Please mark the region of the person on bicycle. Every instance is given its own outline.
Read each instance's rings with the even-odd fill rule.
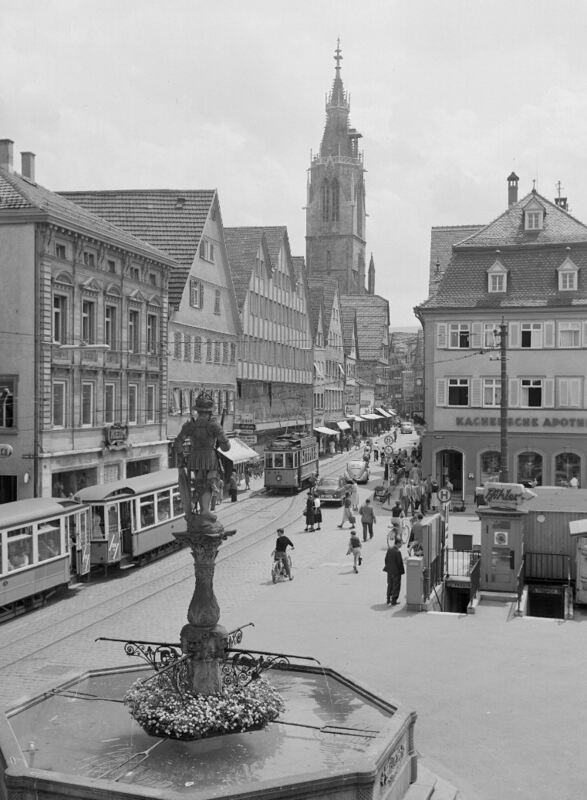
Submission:
[[[274,557],[275,561],[281,561],[284,569],[290,581],[294,578],[291,574],[289,559],[287,552],[287,547],[290,546],[293,550],[295,547],[289,538],[285,534],[283,528],[277,528],[277,536]]]

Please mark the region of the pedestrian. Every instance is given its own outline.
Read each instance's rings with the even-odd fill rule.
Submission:
[[[401,578],[405,571],[402,555],[396,542],[389,546],[385,556],[385,565],[383,569],[387,574],[387,604],[397,605],[401,587]]]
[[[361,549],[362,550],[361,542],[355,530],[351,528],[349,542],[347,551],[347,555],[353,555],[353,568],[355,573],[358,573],[358,568],[362,563]]]
[[[436,511],[438,507],[439,503],[438,493],[439,489],[439,485],[436,479],[432,478],[431,481],[431,490],[430,507],[432,511]]]
[[[373,454],[374,462],[378,462],[379,458],[379,447],[377,443],[373,445]]]
[[[361,519],[363,534],[363,541],[367,542],[367,532],[369,535],[369,539],[373,539],[373,526],[376,521],[376,517],[370,499],[366,499],[364,504],[360,507],[359,512]]]
[[[359,505],[359,497],[358,486],[357,481],[353,479],[352,484],[350,488],[352,508],[354,512],[358,511]]]
[[[281,561],[288,577],[290,581],[293,579],[290,568],[290,564],[287,552],[288,545],[292,550],[296,548],[291,541],[285,534],[283,528],[277,528],[277,536],[274,554],[274,559],[277,561]]]
[[[578,476],[573,475],[569,482],[569,487],[571,488],[578,489],[579,487],[579,481],[577,477]]]
[[[315,516],[315,511],[314,496],[312,492],[308,492],[306,502],[305,514],[306,520],[306,524],[305,531],[314,532]]]
[[[352,513],[352,506],[351,495],[349,491],[346,491],[343,500],[343,513],[341,523],[337,526],[342,529],[346,520],[348,520],[351,527],[354,523],[354,517]]]
[[[231,502],[237,502],[238,484],[235,472],[233,472],[230,477],[229,482],[229,491]]]
[[[316,526],[316,530],[321,530],[322,515],[321,508],[321,502],[319,497],[315,496],[314,499],[314,519]]]
[[[249,464],[247,463],[244,468],[244,474],[245,484],[246,490],[250,490],[251,468]]]

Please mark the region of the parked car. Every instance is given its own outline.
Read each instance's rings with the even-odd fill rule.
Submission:
[[[402,422],[401,426],[400,431],[403,434],[412,434],[414,433],[414,429],[412,423],[408,422]]]
[[[318,479],[314,491],[315,496],[320,498],[321,504],[328,503],[335,503],[342,506],[345,490],[345,482],[342,477],[322,477]]]
[[[354,480],[358,483],[367,483],[370,477],[369,466],[364,460],[352,460],[347,463],[345,475],[345,479],[348,481]]]

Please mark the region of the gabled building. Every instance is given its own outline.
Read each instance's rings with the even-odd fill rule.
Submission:
[[[228,432],[233,428],[235,404],[238,342],[242,330],[226,252],[219,198],[216,190],[113,190],[90,192],[63,192],[64,196],[170,254],[176,263],[169,281],[169,410],[168,435],[172,441],[192,412],[196,396],[204,388],[214,397],[214,411]]]
[[[310,430],[312,423],[313,344],[305,282],[299,279],[290,250],[286,226],[267,227],[229,227],[224,230],[229,262],[243,331],[238,364],[238,389],[236,427],[254,425],[256,441],[251,443],[259,450],[276,435],[287,430]]]
[[[415,310],[424,330],[425,414],[428,429],[423,441],[423,464],[441,481],[449,477],[459,495],[471,499],[477,486],[500,476],[502,448],[500,422],[502,407],[507,411],[506,448],[508,478],[514,482],[562,485],[575,475],[584,486],[587,479],[586,357],[587,347],[587,226],[570,215],[560,197],[554,203],[534,190],[517,200],[518,177],[513,174],[508,177],[508,208],[492,222],[451,246],[451,254],[437,289]],[[502,364],[501,343],[505,334],[506,358]],[[508,383],[502,387],[502,366]]]
[[[363,294],[365,295],[342,295],[341,300],[343,314],[354,309],[356,314],[359,360],[357,364],[357,376],[370,385],[374,386],[374,406],[386,406],[391,405],[391,390],[387,370],[389,362],[389,306],[388,301],[377,295]]]
[[[0,261],[5,279],[0,304],[3,333],[0,339],[0,441],[11,444],[13,455],[0,461],[0,503],[37,496],[70,496],[81,488],[167,467],[167,385],[168,277],[176,262],[171,256],[35,182],[33,153],[23,153],[22,175],[13,170],[13,141],[4,139],[0,143]]]
[[[356,312],[355,308],[345,308],[341,306],[341,311],[343,342],[345,361],[345,417],[352,418],[358,415],[360,406],[358,388],[356,380],[356,366],[359,357]]]

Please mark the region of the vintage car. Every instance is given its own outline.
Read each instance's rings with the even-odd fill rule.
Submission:
[[[352,460],[347,463],[345,474],[344,476],[347,481],[355,481],[358,483],[367,483],[370,477],[369,466],[365,460]]]
[[[334,476],[335,477],[322,477],[318,479],[314,491],[315,496],[319,498],[322,504],[329,503],[335,503],[342,506],[345,490],[345,482],[343,478]]]

